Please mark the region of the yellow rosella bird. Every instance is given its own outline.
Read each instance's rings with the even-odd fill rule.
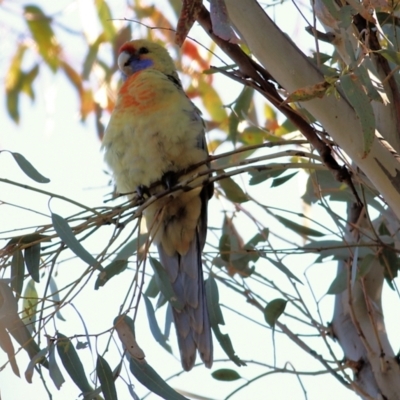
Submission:
[[[207,164],[208,153],[205,140],[204,124],[199,111],[184,93],[173,61],[165,48],[149,40],[134,40],[124,44],[119,51],[118,65],[126,79],[119,91],[115,107],[104,136],[105,160],[113,172],[118,192],[123,193],[154,194],[209,168]],[[194,366],[197,349],[205,365],[210,368],[213,361],[213,349],[210,325],[205,296],[201,253],[205,243],[207,228],[207,204],[213,193],[213,186],[207,182],[208,176],[203,174],[183,190],[174,192],[158,200],[145,209],[144,214],[149,231],[158,249],[161,263],[166,270],[177,298],[185,306],[180,310],[172,307],[183,369],[189,370]],[[185,172],[189,167],[202,162],[204,163],[194,171]]]

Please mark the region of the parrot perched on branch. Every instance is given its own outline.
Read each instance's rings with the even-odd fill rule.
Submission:
[[[159,44],[146,40],[134,40],[124,44],[119,50],[118,65],[125,79],[119,91],[115,107],[104,136],[105,160],[113,172],[118,192],[131,194],[135,192],[140,196],[158,193],[200,172],[209,170],[204,124],[199,111],[184,92],[173,61],[166,49]],[[158,249],[160,261],[166,271],[178,300],[183,306],[183,310],[172,307],[183,368],[188,371],[194,366],[197,350],[208,369],[213,365],[213,345],[204,287],[201,252],[204,246],[207,230],[207,204],[213,193],[213,186],[208,181],[208,174],[203,174],[191,182],[184,190],[176,191],[159,199],[144,210],[144,216],[151,236]],[[191,166],[200,164],[196,169],[187,171]]]

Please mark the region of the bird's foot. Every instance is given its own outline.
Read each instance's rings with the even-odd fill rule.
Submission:
[[[170,189],[178,183],[177,173],[176,175],[176,173],[172,171],[168,171],[162,176],[161,181],[165,187],[165,188],[169,190]]]
[[[151,197],[151,195],[150,191],[148,187],[144,185],[140,185],[136,187],[136,191],[137,195],[138,196],[140,200],[145,200],[145,194],[147,197]]]

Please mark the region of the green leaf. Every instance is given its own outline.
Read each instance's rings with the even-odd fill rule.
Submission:
[[[235,370],[229,369],[218,369],[220,370],[213,371],[211,375],[215,379],[221,381],[234,381],[240,379],[241,379],[241,377]]]
[[[344,268],[339,272],[333,281],[328,289],[327,294],[334,295],[340,294],[341,293],[347,289],[347,284],[348,280],[347,269]]]
[[[57,214],[51,213],[52,221],[54,228],[56,232],[59,236],[62,241],[79,257],[88,264],[92,266],[97,266],[98,262],[96,260],[81,244],[76,238],[66,220]]]
[[[60,64],[60,49],[50,23],[52,18],[47,17],[39,7],[32,5],[24,6],[24,16],[33,38],[37,45],[39,52],[43,59],[53,72],[56,72]]]
[[[112,17],[110,9],[107,4],[106,1],[102,0],[95,0],[95,5],[97,10],[98,16],[104,31],[106,41],[108,42],[112,42],[116,34],[116,30],[113,24]]]
[[[210,115],[213,122],[220,123],[226,121],[228,117],[220,97],[218,93],[214,87],[210,85],[202,79],[198,80],[198,85],[197,89],[201,98],[205,108]]]
[[[0,347],[7,355],[9,361],[13,372],[16,376],[20,377],[20,373],[19,370],[18,365],[15,358],[15,351],[10,335],[2,325],[0,325]]]
[[[57,318],[63,321],[66,321],[59,310],[60,304],[61,304],[60,299],[59,290],[58,290],[56,282],[52,276],[50,276],[49,283],[50,288],[51,296],[56,313]]]
[[[179,394],[166,383],[163,378],[159,376],[155,370],[144,360],[139,362],[132,357],[130,359],[130,370],[137,380],[152,392],[156,394],[162,398],[168,400],[188,400],[187,398]]]
[[[101,33],[98,37],[94,43],[89,45],[89,50],[87,55],[83,64],[82,78],[85,80],[88,80],[90,74],[94,63],[96,60],[99,48],[101,44],[107,40],[104,33]],[[112,20],[108,22],[112,24]]]
[[[396,251],[389,248],[384,248],[379,255],[379,259],[380,263],[384,270],[384,276],[386,280],[390,287],[394,290],[392,283],[394,279],[398,274],[399,265]]]
[[[153,268],[157,283],[159,288],[162,293],[175,309],[179,310],[183,310],[183,305],[179,300],[176,295],[174,291],[168,276],[164,268],[159,261],[151,257],[149,258],[150,264]]]
[[[259,233],[258,233],[249,240],[244,247],[247,248],[256,248],[257,245],[261,242],[265,242],[268,240],[269,234],[269,229],[267,228],[263,228],[263,230]]]
[[[25,249],[25,261],[27,269],[29,273],[33,280],[39,283],[40,279],[39,278],[40,253],[41,248],[40,243],[38,243],[26,248]]]
[[[207,307],[210,320],[210,324],[213,326],[221,324],[221,325],[225,325],[223,315],[219,303],[219,296],[218,287],[214,277],[210,274],[208,279],[205,282],[205,287]]]
[[[37,64],[28,72],[27,73],[21,72],[21,91],[28,95],[31,99],[31,100],[35,100],[35,96],[32,85],[38,74],[39,70],[39,65]]]
[[[23,308],[22,319],[23,323],[25,324],[30,334],[36,331],[35,326],[37,316],[38,298],[38,294],[35,286],[35,282],[31,279],[28,283],[25,289],[23,297],[23,301],[22,310]]]
[[[264,317],[266,322],[273,328],[274,328],[277,321],[280,316],[281,316],[285,309],[287,304],[287,301],[283,299],[278,298],[273,300],[268,303],[264,310]]]
[[[372,262],[377,259],[376,258],[373,254],[367,254],[361,261],[358,266],[357,277],[355,278],[359,279],[362,278],[367,275],[372,265]]]
[[[93,389],[88,381],[81,361],[72,343],[69,338],[59,332],[57,334],[57,351],[63,365],[65,369],[73,381],[76,385],[84,394],[92,391]]]
[[[297,170],[296,172],[289,174],[285,176],[279,178],[275,178],[272,183],[271,186],[272,187],[277,187],[285,183],[291,179],[294,176],[299,172]]]
[[[248,113],[251,102],[254,95],[254,89],[250,87],[246,86],[244,88],[236,100],[235,104],[231,113],[229,117],[229,139],[234,143],[236,143],[237,133],[239,122],[244,120],[247,113]]]
[[[154,298],[159,294],[160,290],[157,284],[155,276],[153,275],[151,278],[146,290],[144,294],[148,297]]]
[[[19,123],[19,111],[18,107],[19,103],[19,95],[21,91],[21,85],[22,63],[24,54],[27,48],[25,43],[20,43],[17,48],[15,55],[12,57],[9,69],[6,74],[5,85],[7,101],[7,109],[9,116],[13,119],[15,123]]]
[[[113,261],[100,272],[95,283],[95,290],[98,290],[100,286],[101,287],[105,285],[108,281],[109,280],[116,275],[120,274],[122,272],[126,269],[128,265],[128,260],[117,259]]]
[[[239,358],[235,353],[231,340],[228,334],[222,334],[218,324],[214,325],[212,325],[212,329],[221,347],[229,358],[232,361],[238,366],[246,366],[246,363]]]
[[[11,287],[16,293],[17,300],[21,296],[24,280],[24,261],[23,254],[21,250],[17,249],[14,253],[12,258],[11,265]]]
[[[116,256],[114,261],[117,260],[128,260],[132,255],[137,253],[137,252],[140,248],[148,239],[148,234],[142,234],[125,244],[123,248],[119,250],[119,251]]]
[[[12,152],[11,153],[11,154],[19,166],[26,175],[35,181],[39,183],[46,183],[50,182],[50,180],[39,173],[27,159],[22,155],[18,153]]]
[[[65,380],[57,364],[57,362],[55,356],[55,346],[54,342],[51,342],[49,346],[49,373],[50,377],[57,388],[59,390],[64,382],[65,382]]]
[[[116,400],[118,399],[116,390],[112,371],[109,365],[105,359],[98,354],[96,365],[96,372],[100,382],[102,392],[105,400]]]
[[[318,231],[302,225],[296,223],[281,216],[275,215],[275,218],[280,222],[287,228],[301,235],[306,236],[308,236],[321,237],[326,235]]]
[[[382,49],[374,52],[381,54],[384,57],[389,61],[394,63],[398,65],[400,65],[400,52],[388,49]]]
[[[375,136],[375,115],[370,100],[366,94],[358,78],[353,74],[345,74],[340,79],[340,85],[348,100],[354,109],[356,114],[360,121],[363,133],[363,153],[362,158],[365,158],[370,152]]]
[[[143,297],[145,303],[148,320],[151,332],[152,333],[155,340],[165,349],[170,353],[172,354],[172,351],[170,346],[167,342],[158,325],[155,315],[154,309],[150,300],[144,294]]]
[[[45,235],[34,233],[35,234],[30,234],[26,235],[13,237],[7,244],[7,246],[15,245],[20,244],[28,244],[39,241],[44,241],[48,242],[51,241],[51,238]]]
[[[229,262],[230,260],[231,246],[230,235],[228,234],[223,234],[220,239],[219,244],[219,249],[221,257],[224,261]]]
[[[295,280],[301,284],[303,284],[287,267],[281,262],[268,257],[264,257],[288,277]]]
[[[225,193],[226,197],[231,201],[237,203],[241,203],[246,202],[249,200],[247,196],[243,191],[238,184],[229,177],[223,179],[218,182]]]
[[[256,170],[251,171],[249,174],[251,175],[251,179],[249,180],[249,184],[252,185],[256,185],[270,178],[275,178],[279,176],[286,171],[283,169],[272,169],[275,168],[273,167],[279,165],[277,164],[269,164],[270,169],[264,169],[260,171]]]

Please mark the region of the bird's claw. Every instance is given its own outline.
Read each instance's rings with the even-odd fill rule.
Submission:
[[[178,181],[176,173],[172,171],[168,171],[162,176],[161,181],[165,187],[165,188],[169,190],[170,189],[176,185]]]
[[[151,197],[150,191],[148,187],[144,185],[140,185],[136,187],[136,192],[139,199],[143,200],[145,199],[145,195],[147,195],[147,197]]]

